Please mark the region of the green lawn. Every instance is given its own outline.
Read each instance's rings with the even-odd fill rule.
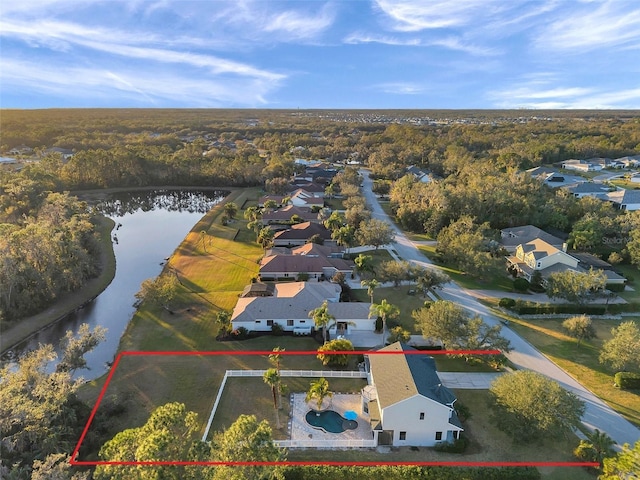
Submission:
[[[452,280],[464,288],[470,289],[495,290],[509,292],[513,291],[513,283],[511,278],[506,273],[492,277],[483,281],[473,277],[449,265],[440,262],[436,254],[436,247],[432,245],[418,245],[419,250],[445,273],[450,276]]]
[[[525,320],[510,318],[510,327],[548,357],[632,423],[640,426],[640,391],[626,391],[613,387],[613,376],[614,372],[599,363],[598,356],[603,342],[611,338],[610,329],[620,324],[621,320],[605,320],[597,318],[591,319],[598,335],[596,339],[584,342],[578,347],[576,341],[565,334],[561,328],[563,319]],[[640,317],[635,320],[640,321]]]
[[[640,303],[640,269],[632,265],[619,265],[615,265],[615,269],[627,279],[627,285],[633,289],[632,291],[625,291],[618,294],[628,302],[633,302]]]
[[[389,303],[398,307],[400,312],[397,318],[388,319],[388,326],[400,325],[413,334],[419,334],[415,327],[415,321],[411,315],[413,311],[423,307],[425,300],[420,294],[408,295],[407,292],[412,287],[404,286],[396,288],[392,287],[378,288],[374,289],[374,303],[380,303],[384,298]],[[370,298],[367,294],[367,289],[352,289],[352,298],[357,301],[366,302],[370,302]]]

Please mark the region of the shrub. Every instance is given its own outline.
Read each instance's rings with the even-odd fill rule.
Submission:
[[[249,334],[248,330],[244,327],[240,327],[236,329],[235,329],[232,333],[235,339],[239,340],[243,340],[247,338]]]
[[[434,449],[439,452],[454,453],[463,453],[466,449],[469,443],[468,439],[464,436],[460,434],[460,437],[452,442],[440,442],[435,445]]]
[[[271,331],[273,335],[277,336],[281,336],[283,334],[284,330],[282,326],[279,323],[275,322],[274,322],[271,327]]]
[[[505,308],[511,308],[515,306],[516,304],[516,300],[511,298],[509,298],[503,297],[505,298],[501,298],[499,302],[499,306]]]
[[[516,278],[513,282],[513,286],[516,291],[521,292],[525,292],[529,290],[530,285],[529,281],[523,278]]]
[[[614,377],[616,386],[622,389],[640,389],[640,374],[636,373],[628,372],[617,372]]]
[[[606,288],[611,291],[614,292],[620,292],[624,291],[625,287],[625,284],[607,284]]]

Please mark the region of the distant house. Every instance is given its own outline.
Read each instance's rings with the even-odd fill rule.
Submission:
[[[259,275],[262,280],[272,280],[297,278],[301,275],[306,275],[310,279],[330,279],[339,272],[347,276],[352,275],[354,268],[354,263],[332,255],[332,247],[309,243],[303,246],[293,249],[288,253],[277,253],[265,256],[260,262]]]
[[[573,194],[577,198],[581,198],[586,196],[590,196],[596,198],[601,198],[602,195],[607,193],[612,189],[605,185],[598,183],[589,182],[585,182],[567,187],[567,190]]]
[[[310,194],[315,197],[324,198],[326,186],[320,184],[311,182],[300,181],[292,184],[291,189],[291,194],[293,194],[299,189],[305,192]]]
[[[532,225],[521,226],[508,228],[501,230],[501,238],[500,242],[505,249],[510,253],[514,253],[518,245],[525,244],[537,239],[541,239],[556,248],[566,252],[567,246],[563,240],[539,228]]]
[[[569,160],[562,162],[562,168],[569,170],[582,171],[586,172],[591,171],[599,171],[603,169],[604,165],[600,161],[596,162],[595,161],[579,160]]]
[[[426,355],[413,354],[402,354],[401,352],[416,352],[413,348],[397,342],[379,350],[383,352],[399,352],[395,354],[371,354],[365,356],[365,369],[368,375],[368,386],[364,388],[362,394],[363,410],[369,417],[374,437],[379,445],[406,446],[433,446],[441,442],[453,442],[464,429],[454,409],[456,398],[452,391],[443,385],[437,373],[433,358]]]
[[[289,199],[289,204],[300,207],[307,207],[314,208],[312,207],[322,208],[324,205],[324,198],[316,196],[314,193],[304,190],[300,188],[292,193]]]
[[[258,282],[254,282],[246,286],[240,296],[240,297],[244,298],[257,297],[261,297],[274,296],[275,292],[275,288],[274,284]]]
[[[549,187],[554,188],[585,182],[587,180],[581,176],[569,175],[558,172],[556,169],[548,167],[536,167],[525,171],[534,178],[539,180]]]
[[[271,200],[275,202],[278,206],[282,205],[283,200],[288,197],[281,195],[266,195],[259,198],[257,203],[260,208],[264,207],[264,205],[267,201]]]
[[[12,148],[9,152],[9,154],[14,155],[28,155],[32,154],[34,150],[30,147],[23,144],[17,147]]]
[[[407,168],[407,173],[411,174],[417,181],[424,183],[428,183],[434,180],[431,174],[415,166],[411,166]]]
[[[629,211],[640,210],[640,190],[622,189],[606,194],[603,198],[611,202],[617,208],[621,210],[627,210]]]
[[[328,303],[329,313],[336,318],[329,331],[339,334],[349,334],[361,331],[373,332],[375,328],[375,321],[369,317],[370,304],[361,302],[339,302],[341,286],[330,282],[289,282],[276,284],[274,296],[239,298],[232,314],[231,321],[233,330],[242,327],[250,331],[271,331],[273,325],[277,323],[286,331],[293,331],[297,328],[310,328],[314,326],[314,321],[309,316],[309,312],[321,306],[326,299]]]
[[[62,158],[63,160],[67,160],[71,158],[74,154],[73,150],[57,147],[51,147],[53,148],[46,149],[44,153],[47,154],[59,154]]]
[[[278,232],[274,235],[273,242],[273,246],[298,246],[303,245],[308,242],[309,239],[315,235],[319,235],[325,242],[331,241],[331,232],[323,225],[316,223],[308,222],[304,222],[299,224],[293,225],[289,229]]]
[[[507,260],[510,269],[516,271],[518,275],[523,277],[530,281],[534,272],[539,271],[544,279],[554,272],[578,269],[578,260],[565,252],[557,248],[543,240],[538,238],[517,246],[514,255],[508,257]]]
[[[635,173],[631,175],[629,179],[631,183],[640,183],[640,173]]]
[[[311,208],[307,207],[298,207],[293,205],[289,205],[271,212],[264,212],[260,220],[263,225],[274,224],[286,222],[289,222],[294,215],[300,217],[305,222],[310,222],[319,223],[318,214],[311,211]]]

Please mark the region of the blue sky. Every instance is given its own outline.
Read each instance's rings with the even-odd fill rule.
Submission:
[[[242,1],[158,1],[6,0],[0,3],[0,107],[7,108],[97,107],[356,108],[640,108],[640,0],[587,1],[573,0],[442,0]]]

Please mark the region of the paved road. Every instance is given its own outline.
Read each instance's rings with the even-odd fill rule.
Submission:
[[[557,381],[565,388],[573,392],[586,402],[586,410],[582,419],[584,424],[591,429],[598,429],[606,433],[620,445],[628,442],[631,446],[640,439],[640,430],[617,413],[592,393],[509,328],[504,327],[502,331],[503,336],[510,340],[513,350],[507,355],[510,361],[519,369],[529,369],[543,374]],[[499,319],[493,315],[487,307],[477,301],[475,297],[453,282],[451,282],[438,292],[441,298],[455,302],[469,310],[474,314],[479,314],[490,326],[498,323]],[[394,227],[396,235],[396,242],[393,247],[402,259],[427,267],[434,267],[431,263],[401,231]],[[367,171],[360,170],[364,178],[363,187],[364,195],[371,209],[374,218],[384,220],[394,225],[390,218],[385,214],[372,191],[372,181],[369,177]]]

